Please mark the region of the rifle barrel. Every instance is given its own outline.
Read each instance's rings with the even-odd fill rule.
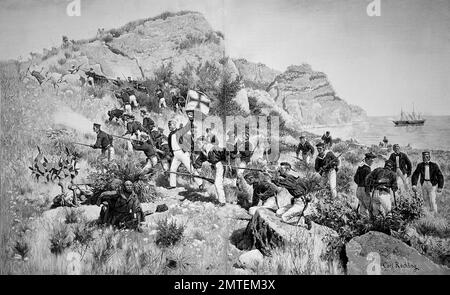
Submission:
[[[203,179],[208,181],[212,183],[216,182],[213,180],[215,179],[208,178],[203,176],[191,174],[192,173],[186,173],[176,172],[166,171],[166,173],[176,174],[177,175],[184,176],[188,176],[190,177]]]
[[[74,142],[70,142],[73,144],[84,146],[91,147],[90,145],[82,143]]]

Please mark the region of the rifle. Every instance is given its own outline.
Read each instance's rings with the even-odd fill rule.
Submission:
[[[141,143],[144,141],[133,139],[132,139],[121,136],[110,134],[113,138],[114,137],[130,141],[142,142]]]
[[[69,142],[76,145],[78,145],[90,147],[92,146],[87,144],[75,142]]]
[[[255,168],[240,167],[229,165],[224,165],[222,166],[228,167],[234,169],[248,170],[252,171],[265,172],[273,173],[277,171],[275,170],[266,170]]]
[[[337,160],[339,160],[339,158],[346,152],[343,152],[341,153],[334,159],[328,163],[324,166],[319,169],[318,173],[320,174],[329,169],[332,165],[336,164]]]
[[[173,172],[169,171],[165,171],[165,173],[174,174],[182,176],[187,176],[193,178],[199,178],[205,180],[206,180],[211,183],[215,183],[215,180],[211,178],[203,177],[205,176],[194,175],[190,173]]]

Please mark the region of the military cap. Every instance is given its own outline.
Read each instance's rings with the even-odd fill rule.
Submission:
[[[127,119],[131,119],[134,120],[135,118],[135,116],[133,115],[129,115],[125,118]]]
[[[400,147],[399,144],[394,144],[393,147]]]
[[[430,151],[423,151],[422,154],[423,156],[428,155],[430,155]]]
[[[146,114],[148,112],[144,109],[141,109],[140,112]]]
[[[300,139],[305,138],[305,137],[306,136],[302,135],[298,138]]]
[[[96,123],[94,123],[93,126],[94,127],[100,128],[102,126],[100,124]]]
[[[316,144],[316,147],[324,147],[325,146],[323,142],[320,142]]]
[[[374,153],[370,152],[368,153],[366,153],[365,156],[366,159],[373,159],[377,157]]]

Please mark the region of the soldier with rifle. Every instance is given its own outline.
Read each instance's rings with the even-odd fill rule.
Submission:
[[[102,192],[97,201],[97,205],[102,207],[99,222],[101,224],[107,224],[119,227],[120,228],[128,228],[135,229],[141,232],[140,223],[145,220],[145,215],[134,189],[133,183],[128,180],[124,182],[123,186],[115,190]]]
[[[204,161],[205,162],[209,162],[215,174],[215,179],[214,183],[216,190],[219,203],[220,201],[220,206],[224,206],[226,203],[225,193],[223,185],[224,171],[224,167],[223,163],[226,159],[225,152],[225,148],[221,148],[212,144],[212,143],[205,142],[201,148],[201,152],[196,160],[193,165],[195,169],[200,169]]]
[[[271,210],[275,212],[278,208],[277,199],[276,200],[277,195],[280,190],[277,186],[270,182],[270,178],[265,174],[254,171],[245,175],[244,178],[247,184],[253,187],[253,193],[252,198],[250,203],[249,214],[254,215],[257,209],[261,208],[265,208]]]
[[[315,162],[315,171],[319,173],[326,181],[330,189],[331,194],[334,198],[337,197],[336,180],[336,174],[338,170],[339,162],[339,157],[336,157],[332,151],[325,150],[326,146],[324,143],[320,142],[316,146],[318,153]]]
[[[107,157],[108,161],[112,161],[114,158],[114,153],[115,153],[113,145],[113,140],[112,136],[101,130],[101,125],[96,123],[93,124],[93,129],[96,134],[97,134],[97,138],[96,142],[92,145],[90,147],[94,149],[101,149],[101,153],[102,157]]]
[[[149,140],[149,136],[146,134],[142,134],[141,137],[142,141],[134,140],[131,142],[134,150],[141,151],[147,156],[146,164],[143,168],[143,172],[148,172],[152,167],[156,166],[158,162],[158,158],[156,150],[157,150]]]
[[[370,196],[369,211],[371,218],[380,214],[386,215],[390,212],[392,207],[391,200],[391,190],[393,195],[395,205],[396,203],[396,199],[395,192],[398,190],[396,173],[394,171],[394,163],[388,159],[385,163],[384,167],[377,168],[368,174],[366,178],[365,183],[366,194]]]

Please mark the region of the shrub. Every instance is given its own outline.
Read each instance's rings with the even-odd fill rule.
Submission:
[[[57,61],[60,66],[61,64],[61,66],[65,64],[66,62],[66,58],[59,58],[61,59],[57,59],[59,60]]]
[[[332,151],[335,153],[339,154],[347,152],[349,149],[348,145],[344,142],[340,142],[338,143],[333,145],[332,147]]]
[[[167,83],[165,82],[172,84],[173,66],[171,62],[167,64],[162,64],[161,67],[157,68],[154,72],[155,77],[157,82],[160,83]]]
[[[72,51],[76,52],[80,50],[80,46],[78,45],[73,44],[72,47]]]
[[[158,221],[157,224],[157,234],[155,242],[158,246],[163,247],[167,247],[172,246],[179,242],[183,236],[184,231],[186,226],[182,225],[178,226],[175,220],[169,221],[167,217],[166,218]]]
[[[82,211],[75,209],[70,208],[70,209],[65,211],[65,223],[68,224],[72,224],[80,222],[82,217]]]
[[[25,259],[30,251],[30,247],[28,243],[23,239],[18,239],[20,240],[17,240],[13,247],[13,252],[21,257],[21,259]]]
[[[339,192],[350,193],[351,191],[351,186],[353,182],[353,179],[355,172],[352,167],[346,166],[341,166],[338,171],[337,176],[336,182],[337,184],[337,189]]]
[[[417,230],[419,234],[425,235],[436,236],[442,238],[450,238],[450,227],[448,221],[444,218],[435,217],[428,215],[416,221],[413,225]]]
[[[98,241],[93,247],[92,254],[93,259],[92,264],[94,270],[97,270],[111,258],[115,251],[115,233],[112,229],[108,229],[103,232],[102,235]]]
[[[224,39],[224,34],[220,31],[216,30],[218,31],[215,31],[216,35],[223,39]]]
[[[152,192],[152,187],[149,182],[151,176],[143,173],[141,168],[138,168],[138,159],[133,158],[131,159],[121,158],[123,159],[117,159],[115,163],[105,163],[99,162],[95,164],[96,172],[93,172],[88,176],[92,184],[94,195],[97,195],[104,191],[111,190],[111,184],[114,179],[118,179],[123,183],[128,180],[134,183],[134,190],[137,195],[140,202],[146,202],[153,199],[155,194],[154,189]]]
[[[212,104],[212,115],[216,115],[220,117],[225,123],[225,117],[231,115],[236,115],[243,114],[238,104],[234,101],[234,97],[235,97],[240,88],[240,83],[241,77],[239,77],[233,81],[228,73],[224,73],[220,82],[220,86],[215,92],[215,99]]]
[[[67,224],[63,223],[65,224],[60,224],[53,227],[50,238],[50,250],[52,254],[58,255],[62,254],[64,250],[71,246],[72,242],[72,238],[71,235],[70,230]]]
[[[64,55],[66,59],[70,59],[72,57],[71,53],[66,51],[65,53],[64,51]]]
[[[49,58],[58,54],[58,49],[56,47],[52,47],[50,50],[46,49],[44,49],[43,55],[42,59],[43,61]]]
[[[93,228],[89,227],[86,222],[82,222],[75,225],[73,229],[74,237],[74,242],[77,242],[82,245],[86,245],[90,243],[94,239],[93,234]]]

